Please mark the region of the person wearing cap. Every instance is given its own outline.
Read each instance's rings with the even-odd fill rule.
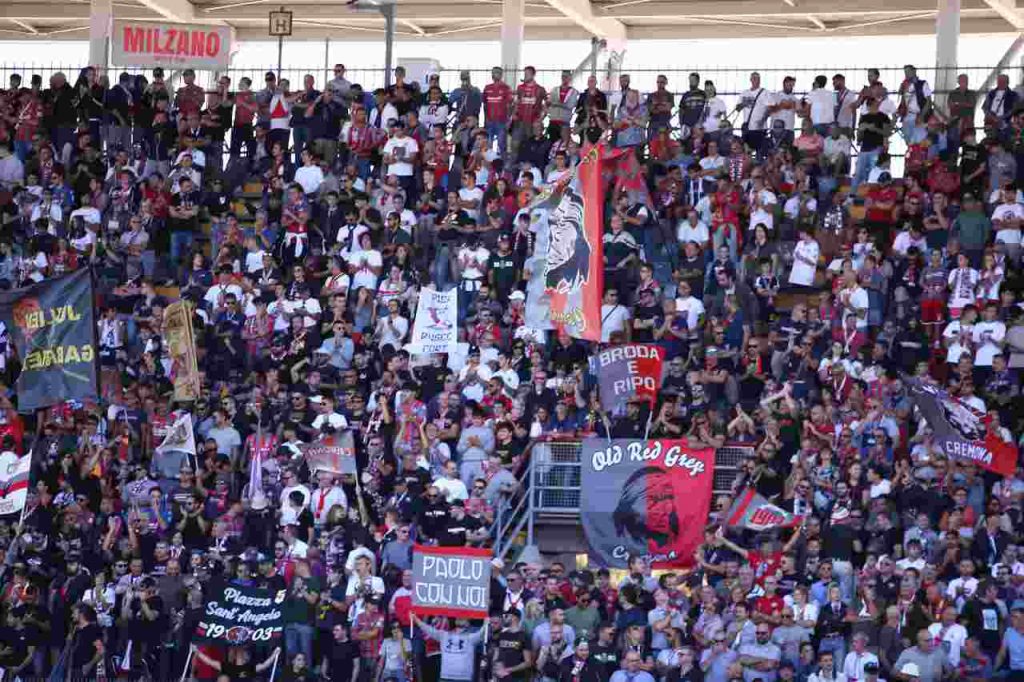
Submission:
[[[523,682],[530,678],[530,672],[533,667],[535,653],[531,648],[530,639],[521,627],[521,613],[515,609],[508,609],[502,615],[502,628],[495,635],[496,642],[492,662],[492,668],[499,679],[511,682]]]
[[[470,71],[463,69],[460,73],[460,85],[451,92],[449,99],[451,109],[456,112],[457,122],[462,123],[470,119],[479,120],[483,101],[483,94],[479,88],[472,84]]]

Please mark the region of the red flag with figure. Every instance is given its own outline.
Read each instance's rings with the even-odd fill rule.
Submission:
[[[726,525],[730,527],[741,527],[751,530],[760,531],[778,528],[787,528],[799,525],[803,518],[771,503],[752,488],[748,488],[739,495],[727,514]]]
[[[575,171],[539,198],[530,208],[537,237],[537,253],[544,263],[544,295],[550,299],[549,318],[556,328],[565,329],[571,336],[599,342],[601,331],[601,301],[603,290],[603,237],[605,180],[603,174],[605,163],[621,157],[623,150],[610,150],[602,143],[584,150]]]
[[[600,564],[613,568],[627,568],[629,557],[642,557],[657,569],[693,565],[694,552],[701,543],[712,496],[715,450],[711,448],[692,449],[686,440],[652,439],[648,440],[616,439],[610,441],[596,438],[584,440],[581,456],[581,523],[593,556]]]

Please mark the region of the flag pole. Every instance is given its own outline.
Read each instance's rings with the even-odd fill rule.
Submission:
[[[276,672],[276,670],[280,654],[280,648],[275,650],[274,659],[271,670],[269,678],[268,677],[269,682],[273,682]]]
[[[196,646],[194,643],[189,649],[188,655],[186,659],[185,665],[179,682],[184,682],[188,675],[193,656]]]

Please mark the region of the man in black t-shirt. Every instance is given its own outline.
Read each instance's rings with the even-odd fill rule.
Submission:
[[[344,624],[335,624],[332,629],[332,640],[326,647],[323,673],[330,682],[351,682],[355,678],[356,664],[359,659],[359,649],[357,644],[349,638],[349,633]]]
[[[504,627],[497,635],[497,644],[494,657],[494,669],[499,679],[511,682],[526,680],[529,672],[533,665],[533,653],[530,647],[530,640],[521,627],[521,616],[518,610],[510,609],[503,614]]]
[[[451,503],[448,519],[438,538],[438,545],[443,546],[464,546],[470,541],[482,539],[478,535],[481,528],[481,521],[466,515],[464,501],[456,500]]]
[[[97,677],[103,672],[102,662],[105,650],[103,641],[104,637],[102,629],[96,624],[96,613],[93,607],[87,604],[79,604],[76,608],[75,622],[76,626],[72,641],[70,655],[71,677],[81,679]]]

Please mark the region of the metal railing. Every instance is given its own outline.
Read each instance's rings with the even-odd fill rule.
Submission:
[[[837,65],[774,67],[668,66],[664,68],[623,68],[621,73],[630,75],[632,87],[646,93],[655,90],[657,76],[664,75],[669,81],[668,89],[678,94],[687,89],[688,75],[693,71],[700,75],[702,88],[705,80],[714,81],[719,96],[731,105],[738,95],[749,88],[749,75],[756,70],[761,76],[762,86],[770,90],[781,90],[784,76],[796,78],[795,94],[801,95],[810,90],[812,82],[817,75],[825,75],[831,89],[831,77],[838,72],[844,74],[849,89],[856,91],[867,82],[867,68],[878,68],[881,81],[893,92],[903,80],[903,65]],[[32,74],[41,74],[45,88],[51,74],[61,70],[73,84],[84,64],[71,64],[27,62],[22,64],[0,63],[0,87],[6,86],[11,73],[20,73],[26,87]],[[196,84],[212,89],[219,75],[230,76],[233,89],[242,77],[251,78],[254,91],[263,87],[265,72],[277,72],[277,64],[250,64],[230,67],[219,71],[196,71]],[[991,72],[1000,69],[999,65],[955,66],[947,69],[920,66],[917,75],[936,88],[943,83],[955,83],[957,74],[967,74],[974,89],[981,86]],[[468,67],[450,66],[437,70],[440,87],[448,93],[460,85],[460,72],[469,71],[473,83],[481,88],[491,80],[491,66],[476,64]],[[293,90],[301,89],[304,75],[312,75],[318,88],[333,77],[332,64],[300,65],[284,63],[280,76],[288,79]],[[348,67],[345,76],[348,81],[369,91],[385,85],[385,69],[380,66]],[[562,68],[537,68],[536,81],[547,88],[553,88],[560,83]],[[109,78],[114,85],[120,72],[151,77],[151,68],[110,66]],[[182,70],[166,67],[165,74],[169,87],[178,87]],[[1011,84],[1021,81],[1019,67],[1008,66],[1001,71],[1011,75]],[[505,76],[508,83],[519,82],[520,74]],[[586,75],[583,71],[575,83],[579,87],[585,84]],[[946,94],[941,88],[936,94]]]
[[[578,519],[582,492],[581,483],[581,459],[582,441],[574,439],[547,438],[535,440],[527,448],[527,464],[520,477],[518,490],[503,502],[492,528],[496,558],[504,559],[516,544],[519,537],[525,533],[525,545],[534,544],[534,530],[538,521],[559,519],[570,520]],[[716,450],[713,477],[713,495],[731,494],[733,482],[738,474],[742,462],[754,456],[754,448],[745,444],[727,444]]]

